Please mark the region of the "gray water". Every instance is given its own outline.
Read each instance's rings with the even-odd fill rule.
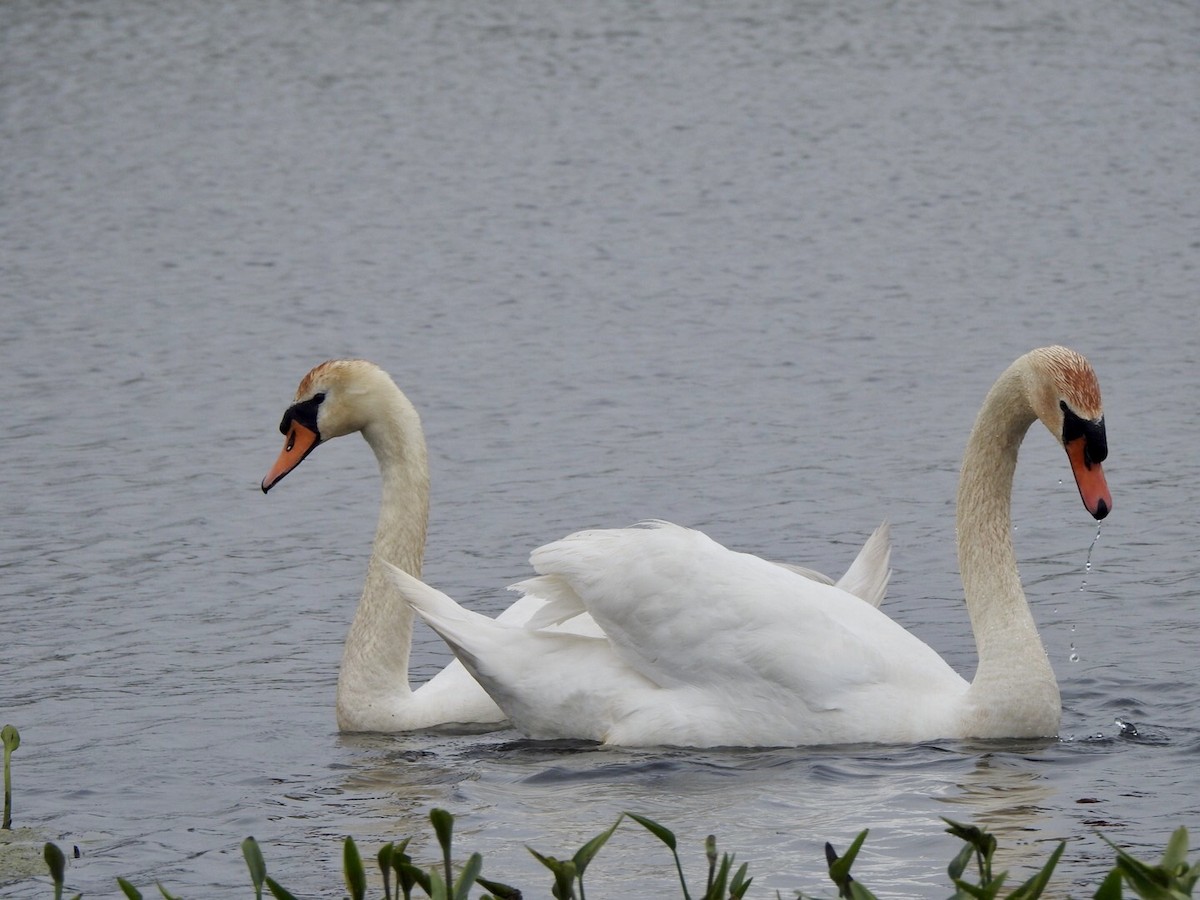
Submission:
[[[16,822],[78,849],[67,883],[89,897],[117,896],[116,875],[192,897],[249,895],[238,844],[251,833],[263,843],[271,873],[300,896],[340,897],[340,837],[353,834],[366,851],[409,833],[431,863],[427,810],[442,805],[458,815],[459,848],[486,854],[485,873],[548,897],[550,881],[523,846],[564,856],[627,809],[652,816],[677,831],[694,875],[710,830],[758,876],[750,896],[831,891],[822,849],[872,829],[855,871],[884,897],[944,897],[944,866],[956,848],[940,815],[989,826],[1022,874],[1067,838],[1056,891],[1087,896],[1113,858],[1100,834],[1151,857],[1181,823],[1200,832],[1200,692],[1196,625],[1200,491],[1200,7],[1188,2],[653,2],[600,4],[237,0],[220,4],[9,0],[0,6],[0,357],[5,385],[0,450],[0,718],[22,729],[14,776]],[[731,546],[840,573],[875,524],[893,522],[895,572],[886,608],[969,676],[974,653],[955,566],[953,498],[959,452],[989,383],[1020,352],[1058,341],[1091,357],[1105,390],[1114,510],[1097,537],[1053,440],[1035,429],[1023,450],[1013,502],[1023,579],[1061,684],[1065,715],[1059,740],[885,748],[637,752],[523,742],[517,734],[339,736],[331,712],[340,647],[361,585],[379,497],[373,458],[357,437],[324,446],[267,498],[257,484],[279,449],[278,419],[307,368],[331,356],[362,355],[387,367],[424,415],[435,485],[425,578],[476,610],[498,612],[534,546],[575,529],[660,517],[702,528]],[[588,873],[596,896],[673,896],[666,848],[626,824]],[[448,658],[435,636],[421,631],[413,660],[420,681]],[[49,897],[43,878],[5,886],[6,897]]]

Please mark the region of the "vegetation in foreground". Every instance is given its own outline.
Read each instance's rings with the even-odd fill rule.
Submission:
[[[472,853],[465,863],[456,867],[453,858],[453,816],[443,809],[433,809],[429,817],[442,857],[437,864],[422,868],[407,852],[412,837],[384,845],[375,856],[382,882],[383,900],[410,900],[424,896],[433,900],[469,900],[472,890],[481,890],[477,900],[522,900],[522,890],[483,877],[483,857]],[[633,813],[625,813],[567,858],[561,859],[527,848],[551,875],[550,895],[558,900],[586,900],[584,877],[589,865],[626,817],[662,842],[671,853],[683,900],[743,900],[753,880],[745,863],[734,869],[734,855],[718,852],[714,835],[706,839],[707,876],[702,889],[686,883],[675,834],[657,822]],[[1007,871],[993,872],[993,859],[998,846],[994,836],[977,827],[946,820],[948,832],[964,843],[946,869],[953,889],[949,900],[1034,900],[1041,897],[1066,846],[1062,841],[1037,873],[1013,889],[1006,889]],[[1182,826],[1172,834],[1159,864],[1141,861],[1110,842],[1117,856],[1113,867],[1091,896],[1095,900],[1122,900],[1126,888],[1142,900],[1180,900],[1191,897],[1200,876],[1200,863],[1188,864],[1188,833]],[[829,876],[842,899],[875,900],[875,894],[851,875],[852,866],[869,833],[864,829],[841,856],[828,842],[825,847]],[[242,845],[255,900],[262,900],[264,889],[276,900],[298,900],[294,895],[267,874],[265,859],[255,838],[247,837]],[[345,838],[343,854],[343,874],[348,899],[365,900],[368,896],[367,868],[352,837]],[[63,900],[66,866],[66,855],[52,841],[44,844],[44,858],[53,881],[55,900]],[[15,727],[3,728],[5,795],[3,829],[11,829],[10,757],[21,741]],[[118,877],[118,885],[128,900],[141,900],[143,894],[127,880]],[[182,900],[157,883],[158,893],[166,900]],[[797,892],[794,900],[815,900]]]

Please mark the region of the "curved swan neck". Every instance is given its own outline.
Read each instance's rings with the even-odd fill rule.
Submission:
[[[376,455],[382,480],[382,502],[364,589],[346,640],[338,684],[339,723],[345,728],[355,726],[347,722],[348,710],[359,710],[372,704],[395,703],[397,698],[409,694],[408,672],[414,617],[413,609],[399,595],[380,562],[391,562],[420,578],[428,517],[429,479],[426,449],[418,413],[388,378],[386,395],[361,432]]]
[[[426,447],[418,413],[396,388],[390,414],[368,424],[363,430],[363,435],[376,456],[382,480],[382,501],[373,547],[373,559],[378,556],[400,567],[416,577],[420,577],[428,519],[429,501],[429,477]],[[390,587],[390,578],[384,580]]]
[[[987,396],[970,435],[964,455],[957,496],[958,557],[965,595],[980,660],[970,692],[977,705],[990,704],[993,714],[1005,714],[999,706],[1018,698],[1048,712],[1052,708],[1056,728],[1060,707],[1055,678],[1021,586],[1012,537],[1011,492],[1020,443],[1036,416],[1027,394],[1028,363],[1023,357],[1003,372]]]

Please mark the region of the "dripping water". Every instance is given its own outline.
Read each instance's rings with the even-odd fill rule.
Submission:
[[[1092,566],[1092,554],[1100,537],[1101,523],[1097,523],[1096,532],[1088,549],[1085,562],[1085,569],[1079,590],[1081,592],[1085,591],[1087,587],[1087,578],[1090,573]],[[1079,656],[1073,638],[1069,646],[1069,661],[1074,662],[1079,661]],[[1072,624],[1071,629],[1072,635],[1074,634],[1076,625]]]

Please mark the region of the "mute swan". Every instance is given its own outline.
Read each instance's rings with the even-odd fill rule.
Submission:
[[[1085,508],[1099,520],[1113,507],[1101,467],[1107,451],[1098,381],[1085,357],[1059,346],[1024,354],[1003,373],[986,397],[967,443],[958,488],[957,517],[960,569],[980,662],[969,684],[924,643],[869,604],[847,602],[838,588],[806,580],[753,556],[729,550],[699,532],[662,522],[638,528],[578,532],[534,551],[530,560],[539,576],[515,587],[527,596],[543,596],[549,604],[528,627],[516,627],[467,612],[443,594],[398,570],[392,574],[401,591],[449,645],[519,729],[531,738],[579,738],[615,745],[744,746],[801,745],[862,742],[907,743],[936,739],[1056,735],[1062,712],[1057,684],[1020,584],[1011,533],[1011,487],[1019,445],[1035,417],[1043,422],[1066,449]],[[604,632],[600,637],[554,633],[535,627],[587,609]]]
[[[415,577],[420,577],[428,517],[429,481],[425,443],[417,411],[384,370],[364,360],[331,360],[315,367],[302,380],[280,426],[286,444],[261,485],[265,494],[323,441],[360,431],[376,455],[382,479],[383,498],[364,588],[345,643],[337,688],[336,717],[342,731],[398,732],[445,725],[500,726],[506,717],[457,659],[415,691],[409,686],[408,673],[414,613],[389,580],[382,560],[390,560]],[[885,523],[872,535],[838,585],[877,606],[882,598],[889,578],[890,537]],[[521,597],[496,619],[519,627],[545,606],[543,599],[533,594]],[[571,615],[555,629],[578,635],[601,635],[589,615]],[[831,580],[809,570],[780,565],[826,583]]]

